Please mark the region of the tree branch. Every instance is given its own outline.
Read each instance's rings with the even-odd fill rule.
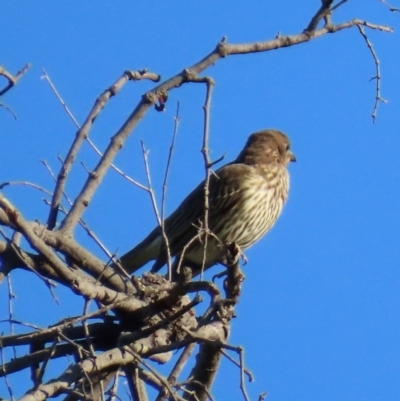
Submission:
[[[69,213],[63,221],[61,225],[60,229],[66,236],[71,236],[78,222],[85,210],[89,205],[94,194],[119,150],[123,147],[126,140],[133,130],[145,115],[152,105],[156,104],[160,98],[166,98],[168,92],[180,86],[184,83],[188,81],[187,69],[167,80],[145,94],[127,119],[118,131],[111,139],[110,144],[105,151],[102,158],[89,176],[84,186],[75,201]],[[244,44],[229,44],[225,41],[220,42],[214,50],[201,60],[188,69],[196,76],[207,68],[214,64],[220,59],[232,55],[255,53],[263,52],[291,46],[309,41],[327,34],[336,32],[354,27],[359,25],[374,29],[388,32],[392,32],[393,28],[383,25],[376,25],[356,18],[351,21],[316,30],[311,37],[305,33],[301,33],[296,35],[280,36],[269,41]],[[62,173],[59,179],[63,180]]]
[[[49,215],[47,224],[50,230],[54,228],[56,224],[58,211],[68,175],[76,158],[84,139],[88,137],[93,124],[99,114],[106,105],[110,99],[118,93],[126,83],[129,80],[149,79],[155,81],[159,80],[159,76],[144,70],[145,71],[125,71],[121,78],[120,78],[98,98],[83,125],[78,131],[70,149],[58,175],[56,186]],[[73,220],[76,224],[79,219]],[[104,155],[104,158],[107,159],[108,155]]]
[[[30,62],[29,64],[28,62],[20,71],[19,70],[15,76],[9,72],[2,66],[0,64],[0,75],[4,76],[8,81],[8,83],[4,88],[0,90],[0,96],[4,95],[6,92],[16,85],[23,76],[29,69],[31,66]]]

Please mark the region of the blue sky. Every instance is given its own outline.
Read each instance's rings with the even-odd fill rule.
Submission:
[[[400,42],[399,35],[367,30],[382,65],[382,96],[390,102],[379,105],[376,124],[371,118],[375,95],[375,66],[368,48],[356,28],[320,38],[301,45],[262,54],[228,57],[205,72],[216,80],[211,113],[211,156],[216,159],[226,152],[226,162],[236,157],[250,133],[263,128],[278,128],[289,134],[298,162],[290,166],[292,186],[289,200],[278,223],[266,237],[247,252],[246,279],[229,342],[246,347],[246,363],[257,379],[247,387],[252,399],[268,390],[268,401],[295,400],[398,400],[400,396],[400,279],[399,214],[400,194]],[[98,95],[126,70],[147,68],[168,78],[207,55],[224,35],[233,43],[265,40],[302,31],[320,4],[319,0],[304,2],[295,1],[199,2],[153,2],[91,2],[15,1],[2,4],[2,64],[13,73],[30,61],[33,68],[2,100],[19,118],[15,121],[5,109],[0,107],[0,181],[27,180],[52,190],[53,181],[39,160],[45,160],[58,172],[58,155],[65,156],[76,129],[41,75],[44,67],[77,119],[82,123]],[[127,173],[144,184],[145,176],[140,140],[150,149],[150,165],[158,200],[173,129],[176,103],[180,102],[180,122],[167,196],[167,209],[170,213],[204,176],[201,148],[205,86],[191,84],[171,92],[165,113],[149,111],[115,161]],[[124,252],[139,241],[157,224],[148,195],[110,170],[84,218],[110,250]],[[66,315],[80,314],[83,304],[66,290],[56,289],[62,305],[55,305],[46,289],[32,276],[15,271],[12,276],[15,295],[15,318],[46,326]],[[90,136],[102,150],[145,92],[154,86],[149,82],[128,83],[99,116]],[[338,10],[332,19],[336,23],[358,18],[399,28],[399,15],[393,14],[378,0],[354,0]],[[12,186],[3,191],[29,219],[45,220],[48,212],[42,194],[28,187]],[[213,391],[216,399],[239,399],[239,371],[225,360]],[[78,162],[66,190],[71,198],[77,194],[88,173]],[[86,144],[78,159],[90,170],[99,158]],[[7,287],[0,286],[0,320],[7,317]],[[97,255],[104,256],[85,234],[79,231],[78,238]],[[29,378],[26,371],[14,385],[17,395],[21,395]],[[0,381],[0,396],[7,396],[4,381]],[[1,324],[0,331],[7,331],[8,325]],[[58,364],[52,373],[63,370]]]

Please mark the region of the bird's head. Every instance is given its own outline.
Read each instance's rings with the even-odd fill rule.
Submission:
[[[280,163],[286,166],[291,162],[296,161],[296,157],[290,148],[290,140],[285,134],[277,130],[269,129],[268,130],[264,130],[253,133],[249,138],[244,148],[238,157],[237,162],[254,165],[255,164],[261,164]]]

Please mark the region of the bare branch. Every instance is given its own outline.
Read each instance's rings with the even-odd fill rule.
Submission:
[[[150,169],[148,160],[149,150],[146,150],[145,146],[143,141],[141,141],[142,151],[144,161],[147,180],[148,186],[148,190],[147,190],[150,196],[154,213],[156,217],[158,225],[161,226],[162,224],[161,219],[156,200],[154,190],[152,184]]]
[[[168,281],[164,276],[146,273],[142,278],[129,276],[118,270],[114,257],[81,218],[110,167],[139,187],[149,192],[158,223],[161,227],[168,254],[169,279],[171,279],[171,255],[164,225],[166,196],[169,172],[179,123],[179,102],[176,113],[174,131],[166,165],[162,194],[161,211],[157,208],[156,197],[152,185],[147,151],[142,143],[148,186],[138,183],[115,166],[113,161],[131,133],[153,105],[158,112],[164,110],[170,91],[185,83],[204,83],[207,87],[204,108],[204,122],[202,152],[206,177],[204,183],[204,221],[198,223],[197,233],[183,248],[177,270],[193,241],[204,238],[203,270],[205,266],[208,235],[214,235],[209,229],[209,182],[213,166],[222,159],[212,162],[209,152],[210,122],[210,106],[215,83],[212,78],[199,75],[222,58],[232,55],[265,52],[304,43],[327,34],[357,27],[369,47],[376,66],[376,100],[373,115],[375,121],[378,103],[383,100],[380,94],[381,77],[379,60],[363,28],[392,32],[392,28],[356,19],[335,25],[331,21],[332,12],[348,1],[323,0],[322,4],[304,31],[296,35],[280,36],[267,41],[229,45],[225,38],[205,57],[189,68],[156,86],[145,94],[112,138],[103,154],[88,137],[95,120],[111,98],[119,92],[128,80],[148,79],[158,82],[160,77],[147,71],[127,71],[97,99],[85,122],[81,128],[44,70],[43,74],[64,109],[79,130],[58,173],[54,195],[33,183],[15,182],[0,184],[0,189],[9,184],[28,185],[47,193],[52,199],[47,225],[26,221],[21,213],[4,196],[0,195],[0,223],[24,237],[37,254],[25,252],[14,234],[12,241],[7,230],[0,231],[4,238],[0,243],[3,270],[0,274],[0,281],[15,267],[29,268],[49,283],[48,277],[53,278],[84,298],[85,306],[82,316],[62,321],[52,327],[25,334],[12,334],[15,324],[26,324],[14,320],[11,301],[13,292],[10,286],[9,319],[11,335],[0,338],[0,354],[7,347],[31,345],[29,353],[0,365],[0,377],[31,367],[34,386],[21,400],[38,401],[68,393],[66,400],[90,398],[103,401],[106,395],[112,401],[118,398],[118,378],[121,371],[125,373],[134,401],[147,401],[146,384],[159,391],[157,401],[168,399],[180,401],[187,399],[199,401],[212,400],[211,388],[223,354],[240,368],[240,387],[245,401],[249,400],[245,384],[245,375],[252,379],[251,373],[245,369],[244,349],[227,343],[235,306],[239,298],[244,277],[239,265],[241,251],[235,243],[225,245],[228,267],[224,284],[225,298],[215,285],[209,282]],[[85,138],[100,157],[95,169],[88,171],[88,178],[73,204],[64,192],[65,184]],[[107,263],[97,258],[74,239],[74,230],[79,223],[99,245],[109,258]],[[74,355],[75,361],[60,376],[41,383],[52,359]],[[146,359],[161,363],[167,363],[173,354],[182,347],[186,347],[167,378],[163,376],[148,363]],[[197,317],[195,307],[200,301],[197,296],[191,301],[191,293],[206,291],[211,298],[209,307]],[[177,381],[197,345],[201,345],[192,372],[185,383]],[[96,299],[99,309],[89,314],[89,302]],[[59,229],[55,230],[59,211],[66,214]],[[230,350],[238,354],[239,362],[223,351]],[[71,206],[69,212],[62,204],[63,196]],[[108,385],[113,385],[108,394],[104,392]],[[97,318],[95,323],[89,324],[88,319]],[[386,0],[379,0],[391,8]]]
[[[54,234],[44,229],[40,232],[35,232],[31,225],[25,221],[20,213],[7,199],[0,195],[0,207],[7,215],[12,227],[16,229],[23,234],[25,238],[35,250],[45,257],[52,266],[59,277],[69,283],[70,288],[89,298],[94,298],[106,304],[108,304],[126,297],[125,293],[116,291],[105,287],[99,284],[93,283],[88,280],[83,280],[79,275],[79,271],[71,271],[53,251],[46,242],[55,241],[51,246],[56,247],[59,242]],[[108,271],[111,276],[113,270],[109,267],[104,267]],[[71,253],[71,257],[77,249],[84,249],[78,246]],[[45,242],[43,238],[46,233],[54,236],[48,235]],[[62,241],[63,246],[67,241]],[[119,276],[114,274],[117,280]],[[38,229],[38,224],[36,230]]]
[[[9,393],[10,398],[12,401],[15,399],[13,393],[12,388],[9,382],[7,375],[4,375],[5,381],[6,386]],[[5,367],[4,360],[4,353],[3,351],[4,349],[1,342],[1,337],[0,339],[0,357],[1,369],[4,370],[4,365]]]
[[[379,102],[388,103],[381,95],[381,82],[380,63],[372,44],[369,40],[362,26],[360,25],[356,25],[360,33],[364,39],[371,53],[375,63],[376,70],[376,74],[371,80],[376,79],[376,91],[374,108],[372,114],[373,123],[375,123],[377,115],[377,110]]]
[[[117,394],[119,382],[121,371],[122,370],[118,369],[115,375],[114,380],[113,386],[110,388],[109,393],[110,396],[109,401],[116,401]]]
[[[190,357],[197,345],[197,344],[193,342],[185,347],[185,348],[168,377],[168,382],[172,384],[172,385],[175,384],[186,364],[189,360]],[[167,395],[165,391],[160,391],[156,401],[160,401],[165,400],[166,396]]]
[[[0,65],[0,75],[4,76],[8,81],[8,82],[7,86],[0,90],[0,96],[4,95],[7,91],[17,84],[19,81],[23,76],[29,69],[31,66],[30,62],[26,65],[20,70],[20,72],[19,70],[15,76],[8,72],[4,67]]]
[[[338,1],[340,2],[338,3],[330,9],[331,13],[349,1],[350,0],[340,0],[342,1]]]
[[[184,399],[193,400],[193,398],[190,392],[192,392],[196,394],[199,401],[205,401],[208,397],[208,389],[211,388],[220,364],[222,355],[218,347],[211,344],[203,344],[200,348],[197,358],[196,364],[189,376],[190,378],[187,383],[186,388],[190,394],[184,394]]]
[[[125,369],[126,377],[130,390],[133,401],[148,401],[148,397],[144,383],[139,374],[139,369],[136,365],[133,368],[129,367]]]
[[[34,382],[36,386],[42,383],[42,381],[45,371],[50,360],[54,357],[55,353],[56,347],[57,346],[59,341],[58,336],[53,342],[53,343],[49,349],[48,349],[46,358],[44,360],[38,372]]]
[[[13,292],[12,287],[11,279],[8,275],[7,279],[8,293],[8,318],[10,325],[10,332],[12,336],[14,333],[14,325],[13,320],[14,322],[13,305],[13,300],[14,300],[16,296]],[[15,347],[13,348],[14,358],[16,358],[16,351]]]
[[[173,400],[177,401],[177,398],[175,393],[172,389],[168,381],[164,378],[154,369],[146,362],[135,352],[131,349],[127,347],[127,352],[131,354],[133,356],[135,360],[141,364],[153,374],[163,385],[168,391],[170,395]]]
[[[131,282],[125,276],[123,277],[114,270],[114,268],[106,264],[84,248],[72,238],[65,238],[61,232],[45,230],[46,228],[38,224],[34,224],[33,229],[38,235],[40,230],[42,229],[41,236],[45,243],[63,254],[83,270],[91,274],[95,279],[107,284],[119,291],[131,293],[136,291],[135,290]]]
[[[37,387],[35,390],[29,391],[19,401],[45,401],[47,398],[56,396],[61,394],[68,390],[73,383],[76,382],[86,374],[90,376],[106,369],[121,366],[125,366],[134,361],[134,357],[129,353],[121,349],[114,349],[101,355],[100,355],[95,359],[88,359],[78,364],[72,365],[57,378],[50,381]]]
[[[171,255],[170,251],[169,240],[166,234],[165,229],[165,207],[166,197],[167,183],[170,166],[172,158],[172,154],[174,149],[179,123],[180,122],[179,109],[180,104],[178,100],[176,114],[174,120],[175,121],[174,128],[171,145],[169,151],[165,173],[163,185],[161,207],[161,229],[162,233],[165,243],[167,253],[167,257],[168,275],[170,281],[172,280],[172,276]]]
[[[45,79],[48,83],[59,101],[68,115],[72,120],[78,129],[81,128],[79,124],[68,107],[67,105],[62,98],[57,89],[50,78],[46,71],[42,68],[43,75],[40,79]]]
[[[202,152],[204,159],[204,165],[206,173],[206,177],[204,183],[204,230],[205,234],[204,241],[204,249],[202,265],[200,276],[201,281],[205,266],[207,255],[206,256],[208,239],[209,229],[208,222],[209,216],[209,187],[211,172],[211,167],[212,165],[209,154],[209,142],[210,120],[210,114],[211,100],[213,89],[215,84],[214,80],[210,78],[206,78],[207,90],[205,103],[203,107],[204,113],[204,122],[203,141]]]
[[[0,102],[0,107],[2,107],[6,109],[14,118],[16,120],[17,120],[17,116],[16,115],[12,110],[11,108],[10,108],[6,105]]]
[[[48,225],[49,229],[53,229],[56,223],[58,210],[61,200],[62,194],[66,184],[66,180],[83,142],[89,135],[90,130],[96,118],[109,101],[111,97],[115,96],[122,88],[128,80],[133,80],[143,79],[149,79],[157,81],[159,77],[146,71],[136,74],[131,71],[126,71],[119,79],[98,98],[83,125],[78,131],[65,160],[58,175],[57,182],[50,212],[48,219]],[[104,174],[100,176],[93,173],[90,177],[91,180],[101,181]],[[83,213],[81,212],[77,219],[74,219],[74,227]],[[67,231],[72,228],[65,220],[64,227],[67,225]],[[114,142],[114,146],[119,149],[120,145]],[[110,158],[108,155],[104,155],[104,159]],[[85,207],[83,203],[79,203],[80,207]],[[111,158],[107,165],[111,164]],[[85,186],[86,190],[90,185]]]
[[[7,186],[11,186],[15,185],[16,186],[21,185],[31,187],[36,189],[50,196],[54,195],[49,191],[42,187],[34,183],[27,181],[10,181],[8,182],[4,182],[0,184],[0,189],[2,189]]]
[[[400,10],[400,8],[394,7],[390,4],[389,3],[388,1],[384,0],[379,0],[388,7],[391,12],[399,12]]]
[[[38,255],[30,254],[24,251],[17,245],[5,237],[4,233],[0,230],[1,235],[6,238],[6,242],[0,241],[0,253],[3,259],[2,270],[0,273],[0,284],[8,274],[16,267],[31,271],[38,276],[38,278],[42,280],[50,291],[57,304],[59,302],[52,291],[54,284],[48,277],[61,281],[49,264],[45,262],[43,258]],[[1,208],[0,212],[3,212]]]
[[[65,234],[70,235],[87,207],[117,153],[124,144],[127,138],[145,115],[152,105],[156,104],[160,98],[165,97],[165,94],[187,82],[188,77],[187,70],[184,71],[167,80],[145,94],[130,115],[116,134],[112,137],[111,142],[104,153],[103,157],[90,175],[83,188],[74,203],[69,214],[62,223],[60,228]],[[225,41],[220,42],[212,52],[188,69],[196,76],[220,59],[232,55],[255,53],[263,52],[307,42],[324,35],[353,27],[359,25],[365,26],[370,28],[388,32],[392,32],[393,28],[383,25],[377,25],[358,19],[354,19],[348,22],[323,28],[315,31],[311,37],[304,33],[286,36],[280,36],[274,39],[268,41],[245,44],[229,44]],[[60,181],[64,181],[63,174],[60,174]],[[76,152],[71,150],[70,154],[74,157]],[[51,223],[55,223],[55,219],[52,219]],[[84,131],[85,123],[81,131]],[[58,202],[53,202],[54,206]],[[89,122],[91,126],[91,120]]]
[[[31,246],[39,252],[46,256],[57,272],[61,277],[71,282],[73,281],[74,277],[67,267],[61,261],[44,242],[44,241],[34,234],[32,229],[22,217],[21,213],[4,197],[0,193],[0,207],[7,216],[10,223],[10,227],[15,229],[22,233]]]
[[[244,351],[243,347],[237,347],[239,348],[240,366],[240,387],[242,391],[244,397],[246,401],[250,401],[249,397],[247,393],[245,382],[244,373],[245,370],[244,365]]]
[[[43,68],[42,70],[44,74],[42,78],[44,78],[48,82],[57,98],[58,99],[68,115],[78,129],[82,129],[80,125],[63,99],[49,76]],[[115,165],[111,163],[111,167],[117,172],[130,182],[142,189],[147,189],[144,186],[125,173]],[[98,148],[90,138],[86,137],[85,139],[98,155],[102,157],[103,155]],[[160,78],[158,75],[147,72],[146,75],[142,75],[142,77],[147,76],[149,80],[151,76],[154,82],[158,82]],[[131,79],[139,80],[138,76],[139,72],[137,71],[129,71],[125,73],[132,76],[132,77],[136,76],[136,78]]]
[[[238,362],[233,358],[231,357],[227,351],[223,350],[221,350],[222,354],[234,364],[240,368],[241,368],[240,362]],[[251,371],[250,371],[244,367],[243,368],[243,372],[247,375],[250,382],[254,382],[255,380],[255,379]]]
[[[328,18],[329,18],[331,10],[330,11],[330,6],[331,6],[334,0],[321,0],[322,5],[315,15],[312,18],[309,24],[305,30],[304,31],[305,34],[312,36],[315,31],[317,28],[320,21],[324,18],[326,22],[325,26],[327,27],[328,23],[327,17]]]
[[[107,248],[95,233],[90,228],[85,221],[81,217],[79,224],[101,249],[107,256],[109,260],[114,262],[114,267],[118,269],[121,274],[128,280],[130,280],[130,277],[115,259],[115,254],[110,252]],[[92,266],[89,269],[90,272],[95,274],[99,280],[104,277],[104,275],[113,277],[112,281],[115,283],[120,280],[114,276],[113,270],[110,274],[107,263],[106,267],[102,267],[101,273],[95,266],[95,265],[99,266],[102,265],[102,261],[94,261],[94,263],[88,263]],[[92,259],[92,255],[88,251],[84,250],[77,244],[71,246],[70,249],[74,248],[73,252],[76,252],[80,247],[80,250],[86,253],[86,257],[82,260],[88,261],[86,260]],[[46,161],[42,160],[42,162],[54,180],[56,181],[56,177],[54,175],[52,170]],[[67,194],[63,191],[63,195],[70,206],[72,203]],[[67,214],[66,210],[60,206],[59,210],[66,214]],[[60,243],[66,242],[61,238],[58,239]],[[71,253],[67,251],[67,255],[71,257]],[[122,289],[119,286],[115,289]],[[127,281],[124,282],[128,283]]]
[[[258,401],[262,401],[265,400],[266,396],[267,398],[268,392],[263,392],[265,393],[261,393],[259,396]]]

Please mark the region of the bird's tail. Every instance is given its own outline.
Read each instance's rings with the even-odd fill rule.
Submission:
[[[130,275],[140,268],[150,261],[156,259],[159,255],[162,244],[162,242],[158,236],[149,235],[149,236],[135,247],[123,255],[119,260],[123,267]]]

